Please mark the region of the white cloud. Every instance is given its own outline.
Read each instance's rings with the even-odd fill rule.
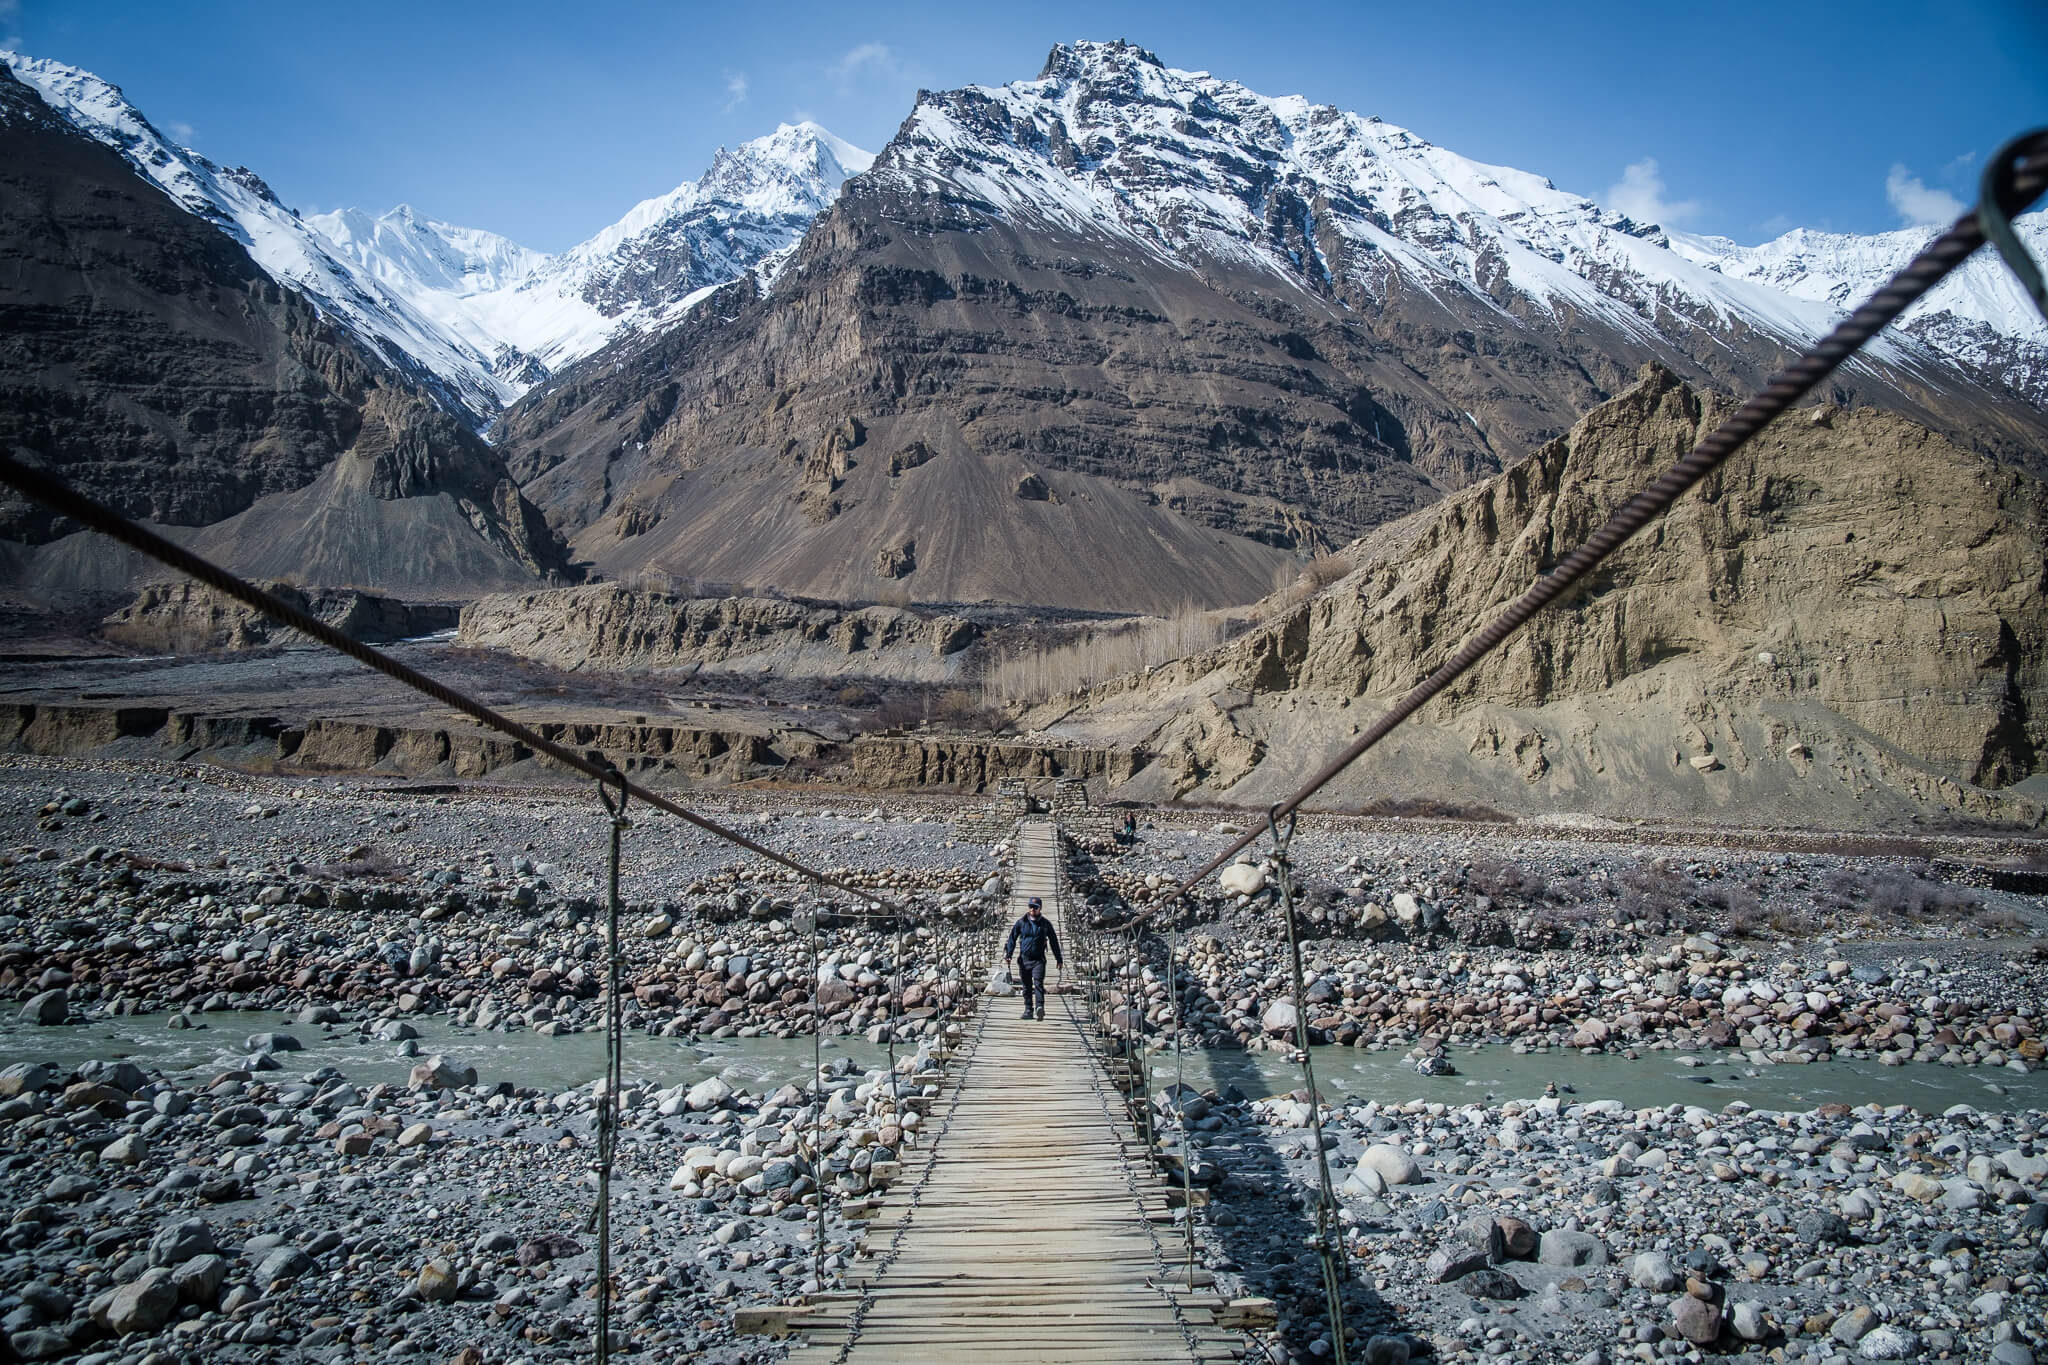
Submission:
[[[724,112],[731,112],[746,101],[749,91],[749,81],[746,73],[737,71],[726,72],[725,85],[726,101],[723,107]]]
[[[1639,222],[1674,227],[1697,215],[1700,205],[1694,200],[1670,201],[1665,198],[1666,190],[1656,159],[1647,157],[1627,166],[1620,182],[1608,189],[1606,199],[1610,205]]]
[[[195,135],[195,129],[188,123],[181,121],[172,121],[167,126],[168,131],[182,144],[189,147]]]
[[[1960,216],[1964,209],[1962,202],[1946,190],[1928,187],[1917,177],[1911,175],[1903,164],[1894,164],[1886,177],[1886,194],[1889,202],[1906,226],[1946,225]]]
[[[890,48],[883,43],[871,41],[859,44],[847,52],[828,69],[828,73],[843,90],[857,77],[869,73],[886,76],[895,74],[899,66]]]

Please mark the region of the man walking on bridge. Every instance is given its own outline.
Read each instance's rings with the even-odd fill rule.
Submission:
[[[1063,956],[1053,924],[1042,916],[1042,903],[1040,897],[1030,897],[1025,914],[1014,924],[1007,938],[1004,953],[1006,966],[1015,952],[1024,999],[1023,1018],[1044,1020],[1046,954],[1049,949],[1063,974],[1064,966]]]

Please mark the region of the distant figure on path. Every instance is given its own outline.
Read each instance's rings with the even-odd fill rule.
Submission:
[[[1137,831],[1137,821],[1134,813],[1127,813],[1123,827],[1123,837],[1125,842],[1135,842]]]
[[[1023,1018],[1044,1019],[1046,955],[1048,948],[1063,973],[1064,965],[1063,955],[1053,925],[1043,917],[1041,898],[1030,897],[1025,915],[1015,922],[1006,940],[1004,955],[1006,966],[1015,953],[1024,997]]]

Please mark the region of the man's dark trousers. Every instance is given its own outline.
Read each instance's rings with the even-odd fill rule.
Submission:
[[[1035,960],[1019,958],[1020,982],[1023,988],[1024,1008],[1028,1015],[1034,1008],[1040,1012],[1044,1010],[1046,962],[1042,957]]]

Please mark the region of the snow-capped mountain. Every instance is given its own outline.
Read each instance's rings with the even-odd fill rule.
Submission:
[[[1145,49],[1119,42],[1056,47],[1039,79],[925,95],[874,171],[876,184],[954,198],[964,209],[1146,251],[1178,265],[1245,270],[1359,307],[1383,300],[1394,285],[1456,296],[1532,325],[1586,318],[1650,343],[1756,331],[1797,349],[1820,335],[1934,234],[1922,228],[1864,238],[1797,232],[1755,249],[1642,224],[1526,171],[1478,164],[1392,124],[1293,96],[1267,98],[1231,81],[1167,67]],[[2000,350],[2006,359],[1985,375],[2037,400],[2048,399],[2048,328],[1994,259],[1976,259],[1916,311],[1911,340],[1884,338],[1872,355],[1898,363],[1944,358],[1974,369]],[[2048,232],[2035,214],[2024,229],[2038,243]]]
[[[2048,402],[2048,326],[2011,273],[1993,252],[1980,249],[1909,310],[1896,327],[1945,358],[2035,400]],[[1672,250],[1728,277],[1760,282],[1794,297],[1824,302],[1843,312],[1857,306],[1903,268],[1940,233],[1940,227],[1913,227],[1865,236],[1796,229],[1756,247],[1744,247],[1724,237],[1670,233]],[[2048,255],[2048,212],[2034,212],[2016,221],[2015,231],[2037,261]]]
[[[0,51],[13,73],[81,131],[115,151],[184,208],[236,239],[269,276],[307,296],[320,310],[349,329],[380,359],[427,382],[445,400],[478,418],[487,417],[525,388],[500,375],[501,349],[452,334],[369,274],[343,259],[251,170],[224,167],[166,138],[112,84],[65,64]]]
[[[1270,584],[1275,560],[1317,554],[1424,507],[1537,451],[1648,372],[1680,377],[1710,405],[1755,388],[1843,315],[1836,288],[1857,288],[1841,261],[1770,275],[1739,249],[1680,239],[1527,172],[1472,162],[1383,121],[1169,67],[1125,42],[1057,46],[1035,80],[925,94],[867,172],[853,177],[774,282],[566,366],[507,412],[495,431],[509,468],[580,556],[610,575],[655,568],[830,597],[859,598],[887,579],[933,601],[1007,600],[1103,609],[1240,600]],[[1883,341],[1827,387],[1832,401],[1887,409],[1992,456],[2043,472],[2048,411],[2000,382],[2048,353],[2039,323],[2009,306],[1990,263],[1957,285],[1969,302]],[[1955,329],[1977,329],[2024,364],[1973,368]],[[1548,548],[1532,545],[1519,570],[1540,571]]]
[[[846,179],[867,169],[873,157],[807,121],[719,153],[702,178],[638,205],[617,222],[556,257],[527,251],[491,234],[423,220],[403,206],[375,219],[354,210],[308,217],[337,253],[453,333],[515,350],[548,372],[594,351],[626,330],[651,330],[671,323],[711,290],[756,270],[767,283],[813,220],[833,202]]]
[[[848,177],[866,169],[873,157],[812,123],[793,125],[720,154],[702,178],[637,206],[617,223],[558,257],[532,251],[494,233],[433,221],[404,205],[376,218],[354,209],[303,217],[282,203],[254,171],[222,166],[166,137],[109,82],[64,64],[0,50],[0,60],[79,130],[114,150],[176,202],[237,240],[270,276],[303,294],[384,360],[414,375],[480,426],[553,369],[594,351],[624,330],[669,324],[712,289],[757,269],[765,282]]]

